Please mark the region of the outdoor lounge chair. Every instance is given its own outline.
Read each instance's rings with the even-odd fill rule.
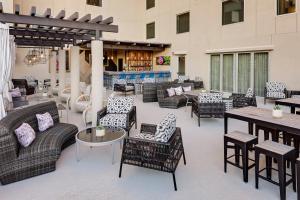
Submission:
[[[224,116],[225,108],[225,104],[222,99],[222,93],[200,93],[198,97],[198,100],[193,101],[192,104],[191,116],[192,118],[194,113],[198,118],[198,124],[200,128],[200,118],[223,118]]]
[[[268,82],[266,83],[264,99],[264,104],[266,104],[266,100],[268,99],[273,100],[283,99],[287,98],[287,91],[286,87],[284,83],[277,82],[273,81],[275,82]]]
[[[255,106],[256,108],[257,104],[256,99],[256,95],[254,93],[252,88],[249,88],[246,94],[238,93],[233,93],[231,97],[233,100],[233,108],[239,108],[249,106]]]
[[[123,164],[133,165],[137,166],[156,170],[164,172],[172,173],[175,192],[177,189],[176,179],[175,176],[175,171],[182,156],[185,164],[186,162],[182,138],[181,132],[180,128],[176,127],[176,119],[174,115],[170,114],[157,126],[149,124],[142,124],[140,134],[133,137],[125,137],[124,142],[120,166],[119,177],[121,178]]]
[[[109,97],[107,106],[105,107],[97,113],[97,125],[99,125],[109,127],[117,127],[124,128],[127,132],[129,137],[129,135],[130,130],[135,123],[135,128],[137,128],[137,126],[136,106],[134,106],[134,101],[133,97]]]

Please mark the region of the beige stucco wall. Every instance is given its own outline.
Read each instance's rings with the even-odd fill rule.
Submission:
[[[2,2],[4,12],[8,13],[12,13],[13,11],[13,0],[5,0],[0,2]]]
[[[205,82],[206,87],[209,87],[210,57],[206,52],[213,49],[258,49],[264,46],[272,47],[273,49],[270,53],[269,80],[275,80],[282,81],[286,83],[289,89],[300,89],[298,78],[300,70],[298,63],[300,63],[300,57],[299,53],[300,45],[300,21],[298,12],[300,8],[300,0],[297,0],[297,12],[293,14],[289,14],[281,16],[276,15],[276,0],[251,0],[245,1],[245,15],[244,22],[223,26],[221,25],[222,5],[220,0],[156,0],[156,7],[146,11],[146,0],[103,0],[103,8],[85,5],[85,0],[68,0],[15,0],[16,3],[21,3],[22,12],[29,12],[31,6],[36,5],[39,13],[43,13],[46,8],[51,7],[55,16],[62,9],[66,10],[68,15],[75,11],[79,12],[82,17],[85,13],[90,13],[94,16],[101,14],[105,17],[113,16],[115,20],[115,24],[119,25],[119,34],[104,34],[104,38],[111,39],[142,41],[146,41],[146,24],[155,21],[156,25],[156,37],[148,41],[157,42],[171,43],[173,47],[160,55],[172,55],[171,66],[166,68],[171,70],[174,77],[175,78],[178,67],[177,55],[186,54],[186,72],[192,78],[199,75]],[[176,34],[176,15],[190,10],[190,33]],[[159,66],[154,66],[155,70],[159,70]]]
[[[298,76],[300,69],[298,65],[300,61],[299,48],[300,50],[300,21],[299,17],[300,1],[297,0],[297,13],[278,16],[276,14],[276,0],[257,0],[245,1],[245,15],[244,22],[222,26],[222,5],[220,0],[212,0],[208,1],[198,0],[165,0],[163,1],[156,1],[156,7],[145,11],[145,23],[155,21],[156,25],[156,38],[150,41],[162,41],[172,43],[172,52],[176,53],[187,52],[186,63],[187,68],[186,71],[190,77],[200,76],[205,81],[205,85],[209,86],[210,57],[206,52],[207,50],[218,49],[248,48],[257,49],[262,46],[273,46],[273,50],[270,54],[269,79],[281,81],[285,82],[290,89],[300,89],[300,83]],[[190,10],[190,33],[176,34],[176,15]],[[177,69],[177,60],[172,60],[171,68]],[[175,55],[171,57],[177,59]]]

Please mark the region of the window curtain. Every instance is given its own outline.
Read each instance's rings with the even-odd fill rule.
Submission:
[[[11,67],[9,71],[7,72],[9,73],[7,77],[6,78],[6,82],[3,93],[3,97],[7,99],[10,102],[12,102],[12,98],[10,92],[9,92],[12,88],[13,90],[12,75],[15,67],[16,53],[16,48],[14,40],[15,38],[12,36],[10,36],[9,43],[9,47],[11,59]]]
[[[12,61],[10,48],[10,44],[9,27],[8,25],[0,23],[0,46],[1,50],[0,55],[0,67],[1,65],[0,72],[0,119],[1,119],[6,116],[6,114],[4,104],[4,93],[5,87],[8,87],[8,83],[9,77],[11,74],[11,61]]]
[[[251,82],[251,56],[249,53],[245,53],[243,54],[239,54],[238,57],[238,92],[241,93],[245,94],[250,86]]]
[[[223,91],[228,92],[233,92],[233,63],[233,55],[231,54],[226,54],[228,55],[223,55]]]
[[[215,90],[219,91],[220,89],[220,55],[212,55],[211,58],[211,90]]]
[[[254,90],[257,96],[264,96],[264,89],[268,80],[268,53],[255,53],[254,56]]]

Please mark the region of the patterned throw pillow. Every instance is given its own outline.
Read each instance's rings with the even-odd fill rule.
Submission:
[[[27,123],[23,123],[22,125],[15,130],[15,133],[19,142],[23,147],[27,147],[34,141],[35,137],[36,137],[35,132],[31,126]]]
[[[198,97],[199,102],[202,103],[221,103],[223,102],[222,98],[223,94],[221,93],[200,93]]]
[[[252,88],[248,88],[247,92],[245,96],[246,97],[248,98],[252,98],[254,95],[253,89]]]
[[[167,89],[168,96],[170,97],[175,96],[176,93],[175,92],[174,88],[171,88]]]
[[[173,114],[168,114],[157,126],[155,136],[155,140],[159,142],[168,142],[168,141],[172,136],[176,129],[176,116]]]
[[[181,86],[174,88],[176,95],[182,95],[183,94],[183,90]]]
[[[192,87],[190,86],[186,86],[188,87],[183,87],[183,91],[185,92],[188,92],[192,90]]]
[[[10,91],[11,96],[14,97],[21,97],[21,93],[19,88],[18,87],[13,89]]]
[[[45,131],[49,128],[53,126],[54,126],[54,122],[50,114],[50,113],[47,112],[43,114],[36,114],[36,119],[37,117],[39,131],[41,132]]]
[[[134,98],[132,97],[110,97],[108,98],[107,109],[107,113],[111,114],[115,113],[116,114],[125,114],[129,112],[132,108],[134,104]]]

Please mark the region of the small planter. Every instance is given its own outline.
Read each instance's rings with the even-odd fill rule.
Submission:
[[[272,112],[272,116],[275,118],[282,118],[283,117],[283,113],[282,110],[273,110]]]
[[[105,134],[105,128],[103,127],[97,127],[96,130],[96,137],[103,137]]]

